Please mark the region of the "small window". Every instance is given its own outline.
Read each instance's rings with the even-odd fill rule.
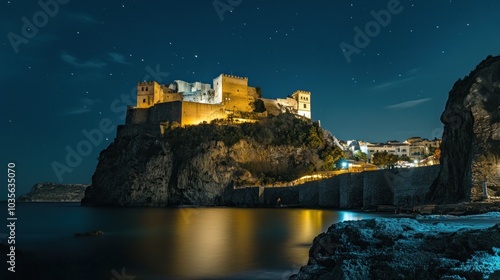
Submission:
[[[308,105],[304,104],[304,108],[307,108],[307,106]]]
[[[143,88],[142,86],[141,91],[144,91],[144,87]]]
[[[148,87],[146,87],[146,91],[148,91]]]
[[[146,103],[146,99],[143,99],[143,103]]]

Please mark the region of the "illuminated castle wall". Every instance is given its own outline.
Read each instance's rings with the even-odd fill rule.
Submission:
[[[127,113],[127,124],[153,124],[178,122],[181,126],[198,124],[216,119],[224,119],[231,115],[254,112],[257,102],[262,101],[266,110],[265,114],[272,114],[276,115],[283,112],[289,112],[311,119],[310,97],[312,93],[305,91],[295,91],[292,96],[284,99],[264,99],[257,88],[248,86],[248,78],[222,74],[213,80],[213,90],[211,85],[198,82],[190,83],[176,79],[172,84],[161,85],[154,81],[139,82],[137,86],[137,106],[130,108]]]

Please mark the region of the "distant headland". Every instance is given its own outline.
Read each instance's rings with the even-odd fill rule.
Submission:
[[[80,202],[84,196],[86,188],[90,185],[80,184],[63,184],[51,183],[45,182],[47,183],[38,183],[33,186],[30,192],[19,197],[19,201],[22,202]]]

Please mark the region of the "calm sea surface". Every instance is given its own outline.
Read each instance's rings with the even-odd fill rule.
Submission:
[[[352,212],[327,210],[287,209],[201,208],[87,208],[75,203],[18,203],[17,207],[16,244],[23,254],[17,256],[15,279],[113,279],[117,280],[164,279],[285,279],[307,262],[309,248],[315,236],[324,231],[332,224],[340,221],[373,218],[381,215]],[[74,233],[101,230],[106,234],[100,237],[75,238]],[[5,263],[6,257],[3,252],[0,258],[2,265],[1,279],[11,279],[12,273],[6,273]],[[6,223],[7,204],[0,203],[2,224]],[[4,224],[0,230],[0,239],[5,245],[7,232]]]

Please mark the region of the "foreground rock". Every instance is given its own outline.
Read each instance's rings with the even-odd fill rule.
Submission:
[[[85,191],[89,185],[79,184],[67,184],[45,183],[38,183],[33,186],[30,192],[20,197],[18,201],[25,202],[80,202],[85,195]]]
[[[308,264],[300,269],[299,273],[289,279],[299,280],[366,279],[488,279],[500,279],[500,223],[488,229],[481,229],[459,224],[451,225],[446,225],[442,223],[421,223],[416,220],[404,218],[400,219],[391,219],[380,218],[372,220],[352,221],[334,224],[325,232],[316,237],[310,250]]]
[[[441,117],[444,127],[441,151],[441,172],[433,184],[428,199],[438,203],[451,203],[461,201],[475,201],[483,198],[483,182],[487,182],[489,196],[500,196],[500,57],[494,57],[490,56],[479,64],[474,71],[464,78],[457,81],[450,92],[445,110]]]

